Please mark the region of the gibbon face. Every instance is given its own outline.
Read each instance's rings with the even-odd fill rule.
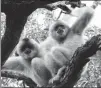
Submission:
[[[55,40],[59,40],[59,41],[64,39],[64,37],[65,39],[69,32],[69,27],[62,22],[57,22],[55,23],[50,27],[49,32],[50,30],[50,34]]]
[[[17,47],[17,51],[18,55],[22,56],[24,59],[31,59],[37,56],[38,54],[38,46],[37,42],[32,39],[25,38],[23,39],[18,43]]]

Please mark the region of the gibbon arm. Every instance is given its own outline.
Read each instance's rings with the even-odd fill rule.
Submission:
[[[89,22],[93,15],[94,11],[91,7],[85,7],[83,8],[84,9],[80,8],[85,11],[81,14],[80,15],[77,20],[77,22],[76,20],[73,26],[71,28],[74,32],[75,33],[82,34],[82,32]]]
[[[21,61],[22,57],[18,56],[19,57],[14,56],[13,57],[9,57],[8,59],[2,67],[2,69],[7,70],[5,69],[10,70],[19,71],[23,71],[24,69],[24,67],[21,63]]]

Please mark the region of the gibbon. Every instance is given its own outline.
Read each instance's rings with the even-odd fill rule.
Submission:
[[[52,58],[50,59],[46,59],[49,57],[51,57],[52,53],[49,55],[47,54],[51,52],[52,47],[56,47],[60,45],[66,37],[67,36],[69,32],[68,33],[69,29],[68,31],[69,27],[67,25],[63,24],[62,25],[60,21],[59,21],[55,23],[57,25],[54,25],[54,24],[49,27],[49,35],[46,40],[39,44],[39,47],[43,56],[42,56],[44,60],[46,63],[45,64],[47,68],[48,68],[52,75],[53,77],[55,73],[56,74],[59,68],[64,65],[65,62],[66,64],[67,60],[66,59],[62,57],[62,60],[58,60],[58,62],[54,61],[56,60]],[[67,50],[65,50],[67,49],[63,50],[63,48],[60,49],[64,51],[67,52]],[[59,57],[60,59],[61,55],[61,54],[56,57],[60,56]],[[67,53],[65,53],[66,55],[67,57]],[[59,63],[61,64],[58,64]]]
[[[50,38],[54,38],[59,44],[58,46],[56,45],[51,48],[51,52],[50,52],[46,54],[44,59],[46,67],[48,68],[52,75],[53,78],[57,73],[59,69],[63,66],[67,64],[69,64],[69,62],[75,51],[75,50],[83,44],[84,44],[83,42],[82,33],[84,29],[87,25],[92,17],[93,13],[93,9],[91,8],[86,7],[84,10],[84,12],[77,20],[71,28],[70,29],[68,25],[63,23],[64,22],[57,22],[52,25],[50,29],[53,30],[49,32],[51,32],[51,36],[53,36]]]
[[[4,70],[11,70],[21,73],[30,78],[39,86],[43,86],[48,84],[49,79],[52,78],[51,74],[47,68],[48,67],[45,67],[44,61],[41,57],[41,56],[38,43],[32,39],[25,38],[20,41],[19,42],[17,45],[16,50],[16,55],[18,56],[9,57],[7,61],[5,63],[2,68]]]
[[[65,65],[69,64],[71,58],[74,52],[77,48],[83,44],[82,33],[85,27],[86,27],[90,20],[93,14],[93,9],[91,8],[85,8],[85,9],[84,13],[80,16],[73,26],[70,29],[68,25],[64,23],[59,21],[50,26],[49,31],[49,37],[43,42],[39,45],[42,50],[44,57],[43,55],[44,59],[44,63],[47,68],[50,72],[52,76],[52,78],[48,81],[51,82],[58,80],[59,76],[58,72],[59,73],[61,73],[61,70],[60,69]],[[33,68],[35,67],[33,63]],[[37,69],[36,71],[38,71]]]
[[[75,9],[72,13],[74,14],[73,12],[75,12],[77,14],[78,14],[78,10],[81,11],[81,14],[78,18],[73,24],[71,28],[70,29],[70,25],[68,25],[68,20],[67,23],[62,21],[57,21],[52,24],[49,28],[49,35],[47,39],[43,42],[40,44],[40,46],[41,50],[45,53],[46,52],[44,51],[49,52],[54,45],[57,46],[59,45],[60,47],[60,45],[71,49],[74,49],[70,51],[76,51],[75,50],[75,48],[76,48],[82,44],[83,43],[84,43],[83,39],[79,37],[82,37],[82,33],[84,29],[88,23],[91,17],[92,17],[93,9],[89,7],[83,7],[83,8],[76,10],[76,12],[75,11]],[[71,47],[75,45],[76,43],[77,45],[77,47]],[[73,40],[73,41],[70,40],[74,39]],[[75,41],[75,44],[73,42]],[[66,38],[69,37],[71,38]],[[73,53],[75,52],[71,52]],[[64,42],[66,43],[63,43]]]
[[[91,8],[86,7],[85,10],[85,11],[78,19],[70,29],[67,25],[67,27],[67,28],[65,28],[66,26],[65,25],[67,24],[65,24],[61,22],[61,25],[58,24],[58,22],[57,22],[54,24],[53,25],[53,29],[52,27],[53,32],[54,32],[56,33],[52,33],[53,38],[59,42],[59,38],[58,40],[56,37],[58,36],[61,36],[59,37],[63,36],[65,37],[61,39],[60,37],[61,41],[60,42],[61,42],[61,46],[67,49],[68,51],[69,49],[70,54],[73,54],[74,52],[77,48],[78,47],[79,47],[83,44],[84,44],[82,36],[82,33],[85,28],[90,21],[93,15],[93,9]],[[61,27],[61,31],[63,30],[64,33],[66,30],[68,30],[67,35],[66,37],[65,35],[67,34],[62,33],[60,34],[55,30],[59,30],[60,29],[55,29],[54,25],[56,26],[56,25],[60,27]],[[61,26],[62,25],[64,25],[64,27],[63,29]],[[56,36],[55,38],[54,36]]]

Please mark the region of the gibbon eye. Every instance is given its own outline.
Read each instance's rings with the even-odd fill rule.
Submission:
[[[20,50],[22,52],[30,52],[33,48],[34,50],[34,46],[28,43],[27,42],[24,46],[23,44]]]
[[[65,28],[64,25],[59,25],[58,26],[57,25],[55,29],[57,30],[60,29],[64,29]]]

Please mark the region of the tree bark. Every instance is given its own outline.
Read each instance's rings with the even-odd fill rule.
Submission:
[[[3,70],[2,71],[1,73],[2,77],[7,77],[19,80],[23,80],[28,86],[34,88],[32,87],[36,87],[36,85],[31,79],[27,77],[22,74],[16,72]]]
[[[99,49],[101,52],[101,35],[97,35],[97,36],[92,37],[86,44],[80,47],[78,47],[78,48],[73,55],[73,57],[72,57],[69,65],[67,65],[67,67],[65,71],[65,75],[62,76],[60,80],[61,80],[59,84],[59,81],[58,84],[53,84],[52,83],[52,87],[54,85],[54,88],[58,87],[58,88],[73,87],[77,81],[78,81],[80,77],[81,71],[86,63],[89,61],[88,57],[90,57],[95,54],[96,54],[96,53]]]

